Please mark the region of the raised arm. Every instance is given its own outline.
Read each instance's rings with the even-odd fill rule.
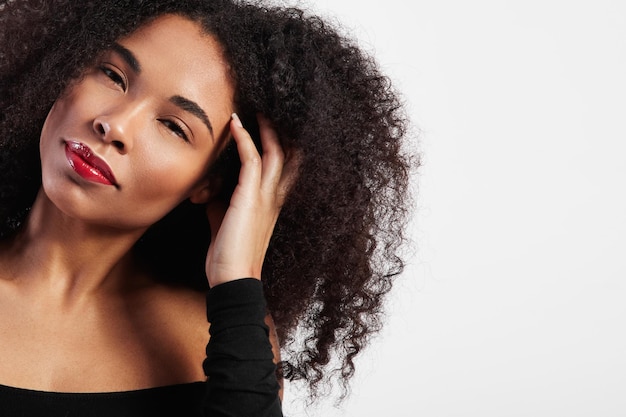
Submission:
[[[297,174],[298,159],[293,154],[286,158],[277,136],[266,119],[259,117],[263,156],[259,155],[253,142],[235,114],[231,123],[231,131],[236,142],[242,165],[237,186],[226,211],[216,202],[209,205],[207,210],[212,236],[206,264],[206,271],[211,289],[207,298],[207,310],[211,336],[204,365],[205,373],[208,377],[205,410],[206,416],[282,416],[279,393],[280,387],[276,378],[276,367],[266,319],[266,309],[260,277],[264,258],[274,227],[287,193]]]

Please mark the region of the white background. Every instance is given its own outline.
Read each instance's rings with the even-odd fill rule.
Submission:
[[[420,187],[412,235],[417,245],[416,253],[389,299],[387,326],[359,361],[352,395],[337,409],[327,406],[305,412],[296,391],[288,386],[284,412],[290,417],[433,416],[626,416],[626,188],[626,2],[602,0],[451,1],[292,0],[340,23],[373,55],[403,93],[415,126],[420,129],[420,146],[424,164],[415,183]]]

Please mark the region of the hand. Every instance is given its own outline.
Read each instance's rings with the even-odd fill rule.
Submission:
[[[258,115],[263,156],[259,154],[249,134],[242,126],[238,117],[234,114],[230,124],[231,132],[236,143],[241,163],[241,168],[237,185],[228,206],[219,201],[210,202],[206,208],[211,230],[211,240],[206,261],[206,272],[210,287],[237,279],[250,277],[260,279],[262,266],[272,233],[282,206],[288,193],[296,178],[300,160],[299,154],[291,149],[286,155],[273,128],[265,117]]]

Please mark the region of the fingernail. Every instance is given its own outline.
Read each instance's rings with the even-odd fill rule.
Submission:
[[[243,128],[242,122],[241,121],[236,113],[232,113],[231,117],[232,119],[238,127]]]

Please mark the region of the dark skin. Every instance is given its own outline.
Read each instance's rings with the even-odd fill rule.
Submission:
[[[43,185],[23,231],[13,239],[5,242],[0,254],[0,354],[12,359],[0,364],[0,384],[47,391],[72,392],[122,391],[205,380],[201,366],[208,337],[204,294],[160,284],[133,262],[129,250],[146,229],[185,198],[206,206],[213,236],[205,267],[210,287],[245,277],[260,279],[265,253],[284,199],[296,176],[299,158],[285,154],[275,133],[265,118],[259,117],[264,154],[259,155],[249,135],[233,114],[233,92],[219,45],[191,21],[181,17],[164,15],[119,42],[139,58],[141,72],[114,53],[72,85],[55,104],[42,133]],[[228,208],[213,199],[217,189],[207,175],[207,168],[232,134],[242,162],[239,183]],[[116,184],[107,184],[83,176],[67,163],[64,141],[69,138],[83,141],[113,169]],[[197,114],[173,105],[173,96],[183,96],[196,102],[210,121],[210,128]],[[195,56],[209,60],[199,72]],[[135,212],[133,204],[145,206],[147,201],[152,209]],[[279,357],[277,338],[271,331],[275,357]],[[157,187],[149,187],[152,176],[161,176]],[[184,56],[177,54],[185,44]]]

